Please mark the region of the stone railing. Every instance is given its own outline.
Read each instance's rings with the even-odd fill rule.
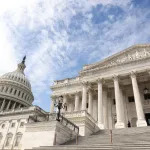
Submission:
[[[37,111],[36,110],[44,114],[46,114],[46,112],[44,110],[37,106],[32,106],[28,107],[25,107],[16,109],[12,109],[8,110],[0,111],[0,115],[4,115],[14,113],[21,113],[33,111]]]
[[[72,83],[79,81],[81,79],[78,77],[74,77],[76,78],[69,78],[62,80],[54,81],[53,87],[54,86],[59,84]]]
[[[85,110],[80,110],[82,111],[76,111],[69,113],[71,112],[65,112],[64,115],[66,118],[70,118],[81,117],[86,117],[92,121],[94,123],[96,123],[95,119]]]
[[[39,115],[29,116],[28,121],[28,123],[39,122],[48,121],[57,120],[57,113],[49,113],[51,114],[43,115]],[[77,126],[73,123],[61,115],[60,114],[59,121],[60,123],[65,126],[72,130],[78,134],[79,134],[79,127]]]
[[[78,135],[79,133],[79,127],[77,126],[73,123],[64,117],[62,116],[64,115],[60,115],[60,119],[59,117],[60,121],[59,122],[65,126],[66,126],[70,129],[77,133]],[[51,113],[48,115],[48,119],[49,121],[52,120],[57,120],[57,113]]]

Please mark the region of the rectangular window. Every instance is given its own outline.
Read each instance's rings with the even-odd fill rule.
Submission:
[[[24,127],[24,122],[21,122],[20,125],[20,127]]]
[[[135,100],[134,101],[134,96],[129,96],[128,99],[129,102],[134,102]]]
[[[15,146],[19,146],[21,140],[21,136],[17,136],[16,139]]]
[[[7,137],[7,140],[5,146],[9,146],[11,142],[12,137]]]
[[[11,126],[13,129],[15,127],[15,123],[12,123]]]

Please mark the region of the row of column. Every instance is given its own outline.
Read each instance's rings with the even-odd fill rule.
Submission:
[[[114,76],[113,81],[114,79],[114,89],[115,95],[116,107],[117,123],[115,124],[115,128],[124,128],[125,126],[124,105],[123,107],[123,97],[122,92],[120,88],[118,76]],[[135,98],[135,102],[137,117],[137,126],[147,126],[144,113],[142,104],[141,100],[140,93],[137,81],[136,76],[134,72],[132,72],[130,76],[131,78],[133,90],[134,98]],[[104,110],[103,112],[103,93],[102,84],[102,80],[99,80],[98,83],[98,125],[100,128],[104,128],[104,118],[105,118],[103,114]]]
[[[17,102],[14,102],[10,100],[7,100],[8,101],[8,103],[6,102],[6,99],[3,99],[3,101],[2,101],[2,105],[0,106],[0,111],[9,110],[9,109],[16,109],[16,108],[21,108],[22,104],[17,104]],[[13,104],[11,104],[12,102]],[[8,105],[6,106],[6,104]],[[10,108],[11,105],[11,108]],[[5,106],[6,106],[6,107]]]
[[[122,90],[120,89],[119,80],[118,76],[114,76],[113,79],[114,84],[114,88],[116,107],[116,111],[117,123],[115,124],[115,128],[123,128],[125,127],[125,123],[124,104]],[[107,122],[107,116],[106,118],[107,110],[107,102],[108,104],[107,97],[107,93],[104,89],[103,91],[103,81],[104,80],[100,79],[97,81],[98,91],[98,124],[99,128],[103,129],[106,126]],[[144,113],[140,95],[139,89],[135,73],[133,71],[130,76],[131,78],[133,90],[134,98],[135,98],[135,102],[137,117],[137,126],[147,126]],[[84,82],[83,84],[82,95],[82,99],[81,110],[86,110],[87,100],[88,98],[88,113],[91,114],[92,114],[93,110],[93,98],[91,89],[88,89],[87,82]],[[80,99],[78,91],[75,95],[75,106],[74,111],[79,111],[80,106]],[[52,100],[51,108],[51,112],[53,112],[54,108],[54,105]],[[67,103],[67,97],[65,94],[64,98],[63,103]],[[87,94],[88,92],[88,96]]]

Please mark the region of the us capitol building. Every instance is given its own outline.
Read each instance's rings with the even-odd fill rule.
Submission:
[[[51,87],[52,92],[51,97],[51,103],[50,112],[47,112],[37,106],[33,106],[32,104],[34,97],[31,90],[31,86],[29,81],[24,74],[25,64],[25,56],[24,58],[15,71],[4,74],[0,78],[0,149],[22,149],[20,150],[29,149],[39,149],[44,150],[44,146],[48,149],[62,149],[59,146],[71,141],[76,141],[73,143],[68,144],[71,145],[75,145],[75,142],[78,146],[87,144],[92,145],[97,144],[109,144],[109,134],[111,134],[111,143],[116,142],[115,144],[125,143],[124,134],[131,142],[135,138],[141,138],[136,135],[142,135],[148,145],[150,150],[150,142],[145,138],[150,136],[150,130],[148,126],[150,125],[150,49],[150,44],[135,45],[96,63],[84,66],[77,77],[73,78],[69,78],[62,80],[54,81],[54,83]],[[63,97],[62,102],[63,106],[61,110],[60,121],[56,120],[57,116],[57,111],[55,106],[60,96]],[[77,147],[73,149],[85,149],[88,147]],[[99,140],[95,141],[97,140],[91,140],[99,136]],[[142,139],[135,139],[139,142]],[[70,149],[67,146],[63,149]],[[117,140],[112,141],[112,137]],[[105,139],[103,143],[101,139]],[[104,148],[107,149],[108,145]]]

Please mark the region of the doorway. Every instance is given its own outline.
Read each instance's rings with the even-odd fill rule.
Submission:
[[[150,126],[150,113],[146,113],[145,115],[146,121],[148,126]]]

